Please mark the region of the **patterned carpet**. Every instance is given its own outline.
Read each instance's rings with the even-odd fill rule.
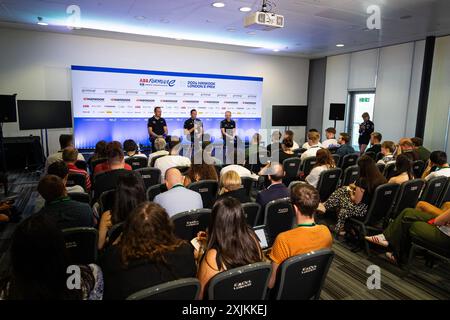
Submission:
[[[423,300],[450,299],[450,266],[444,262],[436,260],[432,268],[426,266],[424,257],[417,256],[409,274],[388,262],[382,255],[375,252],[370,258],[362,251],[355,253],[348,248],[346,243],[336,241],[333,247],[335,256],[322,292],[321,299],[328,300]],[[34,201],[37,195],[36,189],[39,178],[39,173],[20,173],[16,172],[9,175],[11,193],[19,195],[16,201],[17,208],[22,214],[22,219],[34,213]],[[0,271],[6,267],[3,253],[7,250],[16,222],[0,226]],[[381,269],[381,289],[368,290],[366,284],[369,275],[366,271],[369,265],[378,265]]]

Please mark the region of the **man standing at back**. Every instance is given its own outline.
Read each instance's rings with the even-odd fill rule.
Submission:
[[[155,139],[160,138],[160,137],[165,139],[168,133],[168,130],[167,125],[165,119],[161,117],[162,113],[161,108],[159,107],[155,107],[154,110],[154,116],[148,120],[148,130],[150,142],[152,143],[152,152],[156,151],[155,150],[154,143]]]
[[[203,208],[203,203],[200,194],[184,187],[183,182],[183,177],[180,171],[176,168],[171,168],[166,171],[165,176],[165,181],[168,191],[158,195],[155,197],[154,202],[164,207],[170,217],[182,212]]]

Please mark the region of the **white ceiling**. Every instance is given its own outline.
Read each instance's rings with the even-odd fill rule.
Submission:
[[[260,9],[262,0],[220,0],[227,5],[221,9],[210,6],[215,0],[41,0],[0,0],[0,27],[22,28],[133,40],[241,51],[257,53],[309,57],[318,57],[365,49],[423,39],[430,34],[438,36],[450,34],[450,0],[271,0],[276,4],[272,11],[285,16],[285,28],[271,31],[255,31],[253,35],[248,32],[254,31],[243,26],[243,19],[248,14],[238,11],[241,6],[249,6],[255,11]],[[381,6],[382,26],[381,30],[368,31],[366,27],[367,7],[374,4]],[[66,7],[76,3],[81,9],[81,30],[70,30],[65,26],[67,20]],[[50,26],[40,26],[36,24],[38,15]],[[345,48],[336,48],[337,43],[345,43]],[[274,47],[281,50],[273,53]]]

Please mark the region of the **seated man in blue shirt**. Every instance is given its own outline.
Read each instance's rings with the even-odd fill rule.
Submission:
[[[263,168],[260,174],[263,175],[267,175],[271,183],[268,188],[258,193],[256,200],[261,206],[262,212],[264,212],[266,204],[271,201],[289,197],[289,189],[284,185],[282,181],[285,175],[283,166],[279,163],[272,163],[269,167]]]
[[[348,154],[350,154],[355,153],[355,152],[354,148],[350,145],[350,138],[349,134],[345,133],[340,133],[340,138],[339,136],[338,142],[340,146],[337,150],[336,152],[341,158]]]

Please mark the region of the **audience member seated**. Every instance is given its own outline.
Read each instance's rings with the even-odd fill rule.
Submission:
[[[62,156],[63,161],[65,162],[69,170],[69,174],[73,173],[76,174],[81,174],[85,176],[86,180],[86,190],[88,193],[91,189],[91,183],[89,174],[85,170],[81,169],[78,168],[75,164],[77,160],[78,156],[78,150],[72,147],[68,147],[64,149]]]
[[[376,166],[374,160],[365,154],[358,159],[359,173],[360,171],[359,177],[355,184],[337,189],[321,207],[321,211],[327,210],[328,211],[336,211],[338,216],[337,222],[335,228],[335,232],[339,232],[340,235],[345,235],[344,224],[346,220],[351,217],[364,217],[366,214],[376,188],[380,185],[385,184],[387,181]]]
[[[320,198],[317,190],[312,186],[305,184],[298,184],[293,187],[290,198],[295,212],[297,227],[291,230],[280,233],[276,238],[269,256],[272,261],[272,272],[268,287],[273,288],[276,281],[277,271],[280,264],[284,261],[293,256],[307,253],[327,248],[331,248],[333,240],[329,229],[324,225],[315,225],[314,215],[320,203]]]
[[[219,194],[218,199],[228,197],[232,197],[238,199],[242,203],[251,202],[250,198],[247,194],[245,189],[242,187],[242,183],[241,179],[239,175],[236,171],[230,171],[226,172],[220,176],[219,189]]]
[[[411,138],[411,140],[413,143],[415,147],[415,149],[419,156],[419,160],[422,160],[424,163],[428,161],[430,156],[431,152],[423,146],[423,139],[418,137],[413,137],[415,138]]]
[[[317,188],[320,177],[320,175],[322,172],[336,167],[335,161],[331,154],[331,152],[327,149],[319,149],[316,155],[317,161],[315,165],[308,176],[306,177],[305,181],[314,187]]]
[[[281,164],[287,159],[295,157],[295,155],[293,151],[292,152],[293,147],[293,143],[292,139],[288,138],[285,138],[282,142],[281,147],[280,151],[279,149],[278,159],[273,157],[271,158],[271,162],[278,162]],[[274,156],[274,153],[271,155]]]
[[[125,153],[125,157],[124,158],[126,159],[130,157],[138,157],[147,158],[147,156],[146,155],[139,152],[139,150],[138,146],[134,140],[130,139],[126,140],[125,140],[123,145]]]
[[[273,132],[271,138],[271,144],[267,146],[268,157],[269,156],[271,156],[272,152],[272,150],[275,154],[281,150],[281,139],[282,135],[280,131],[277,130]]]
[[[197,276],[201,284],[201,288],[200,297],[202,297],[205,287],[211,278],[223,271],[262,261],[263,255],[258,238],[252,229],[247,225],[245,216],[241,205],[238,200],[228,197],[217,201],[212,209],[210,225],[208,229],[208,236],[203,232],[196,238],[201,242],[206,239],[206,250],[201,259]]]
[[[325,148],[330,148],[337,147],[339,146],[338,142],[335,137],[336,131],[336,129],[332,127],[328,128],[327,128],[325,132],[326,134],[326,140],[322,142],[322,147]]]
[[[447,156],[445,152],[441,151],[435,151],[430,154],[430,158],[428,162],[428,165],[424,171],[423,176],[422,174],[422,179],[429,180],[436,177],[441,176],[450,177],[450,169],[449,165],[447,161]]]
[[[214,166],[204,163],[200,164],[191,164],[191,166],[184,178],[184,185],[187,186],[192,183],[207,180],[213,180],[218,181],[218,175],[216,170]]]
[[[401,154],[397,157],[396,162],[396,174],[395,176],[390,178],[388,182],[391,183],[401,184],[412,179],[414,179],[414,175],[412,171],[412,162],[409,157],[403,154]]]
[[[398,148],[397,149],[397,155],[401,154],[405,154],[410,157],[411,161],[416,161],[420,158],[418,153],[415,149],[415,147],[411,139],[407,138],[402,138],[404,139],[400,139]]]
[[[381,153],[383,154],[383,158],[378,161],[378,163],[388,165],[386,164],[391,163],[395,161],[394,154],[396,147],[394,142],[390,141],[384,141],[381,145]]]
[[[295,142],[294,137],[294,132],[291,130],[286,130],[284,134],[283,140],[288,139],[292,140],[293,144],[293,146],[291,148],[292,151],[296,150],[300,148],[297,142]]]
[[[11,264],[7,274],[0,281],[0,300],[101,300],[103,295],[103,276],[99,267],[94,264],[77,266],[80,271],[81,289],[72,289],[67,287],[70,280],[67,271],[70,264],[67,258],[66,248],[63,235],[53,219],[46,215],[40,214],[35,214],[21,222],[14,231],[10,247]]]
[[[45,200],[45,206],[38,212],[48,216],[54,220],[61,229],[80,227],[94,227],[94,221],[92,210],[88,204],[71,200],[68,196],[62,179],[54,175],[47,175],[42,178],[39,183],[37,189],[39,193]]]
[[[309,147],[301,156],[301,157],[302,162],[307,158],[316,156],[317,151],[321,149],[323,147],[322,146],[319,141],[320,139],[320,134],[317,132],[309,132],[308,135],[308,143]]]
[[[258,193],[255,201],[261,205],[262,213],[264,213],[265,207],[269,202],[275,200],[284,198],[289,197],[289,190],[283,183],[283,179],[285,175],[283,166],[279,163],[271,163],[270,165],[262,169],[260,175],[267,175],[270,182],[270,185],[264,190]]]
[[[47,169],[50,164],[59,160],[62,160],[62,153],[65,148],[70,147],[74,147],[73,142],[73,135],[67,134],[61,134],[59,138],[60,147],[59,151],[49,156],[46,161],[45,168],[45,172],[47,172]],[[82,154],[80,152],[78,155],[78,160],[85,160]]]
[[[141,179],[136,175],[131,172],[119,176],[117,183],[117,187],[115,190],[113,206],[111,212],[110,210],[101,213],[101,217],[99,225],[99,236],[98,247],[100,251],[106,244],[112,243],[117,239],[108,239],[107,234],[112,226],[125,221],[130,213],[140,204],[146,201],[145,188]]]
[[[259,177],[258,175],[251,172],[250,170],[245,167],[245,156],[241,153],[240,153],[235,149],[233,154],[234,158],[234,164],[227,165],[221,169],[220,174],[220,176],[222,176],[226,173],[230,171],[233,171],[237,173],[241,177],[247,177],[251,178],[256,181],[257,181]],[[231,159],[231,154],[230,157]]]
[[[95,148],[94,154],[89,158],[88,163],[101,159],[106,159],[108,155],[107,154],[106,147],[107,149],[107,142],[104,140],[100,140],[102,141],[97,142]]]
[[[318,130],[313,128],[313,129],[308,130],[308,135],[307,133],[308,138],[308,142],[307,140],[302,146],[302,149],[306,149],[307,150],[312,147],[311,146],[309,139],[309,134],[312,133],[317,133],[319,136],[318,143],[319,147],[322,147],[322,144],[320,142],[320,134]]]
[[[132,170],[131,166],[125,163],[124,159],[124,155],[121,143],[117,141],[109,142],[106,149],[107,155],[108,160],[106,162],[98,164],[94,169],[94,175],[103,172],[111,171],[121,169]]]
[[[160,194],[155,197],[154,202],[162,206],[170,217],[182,212],[203,208],[203,202],[200,194],[184,187],[183,182],[184,178],[181,173],[177,168],[171,168],[166,171],[165,183],[167,187],[168,191]]]
[[[365,152],[373,152],[376,156],[380,151],[381,153],[381,148],[382,134],[378,132],[372,132],[370,136],[370,148],[366,149]]]
[[[245,158],[246,162],[246,167],[254,172],[258,172],[261,168],[267,161],[268,153],[265,149],[261,144],[261,136],[259,133],[255,133],[252,138],[248,148],[246,148]]]
[[[430,204],[430,203],[423,201],[419,201],[416,206],[415,208],[416,210],[432,214],[438,216],[442,214],[446,211],[450,209],[450,202],[444,202],[442,206],[440,208]]]
[[[165,210],[157,204],[150,202],[145,202],[133,210],[128,216],[123,226],[123,231],[119,241],[106,249],[100,264],[104,273],[105,284],[104,289],[104,300],[123,300],[135,292],[163,283],[183,278],[195,277],[196,271],[193,249],[191,245],[177,238],[174,234],[174,227]]]
[[[166,171],[171,168],[178,167],[190,167],[191,165],[191,161],[189,157],[182,156],[180,155],[174,154],[174,150],[178,148],[176,144],[171,150],[171,154],[157,159],[155,163],[154,167],[160,169],[161,173],[161,183],[164,183],[165,175]]]
[[[402,211],[393,222],[390,223],[383,233],[378,235],[365,237],[366,240],[389,249],[386,255],[390,262],[402,265],[407,262],[411,244],[411,234],[426,243],[447,250],[450,248],[450,229],[448,226],[450,222],[450,208],[438,216],[431,213],[420,211],[410,208]]]
[[[339,145],[339,147],[336,151],[336,154],[340,156],[342,158],[341,159],[346,155],[355,153],[355,152],[354,148],[350,145],[350,135],[349,135],[346,133],[340,133],[340,136],[338,141]]]
[[[153,158],[157,157],[158,156],[164,156],[169,155],[169,153],[166,149],[166,142],[164,138],[157,138],[156,140],[155,138],[154,146],[156,151],[151,153],[148,158],[148,166],[150,166]]]

